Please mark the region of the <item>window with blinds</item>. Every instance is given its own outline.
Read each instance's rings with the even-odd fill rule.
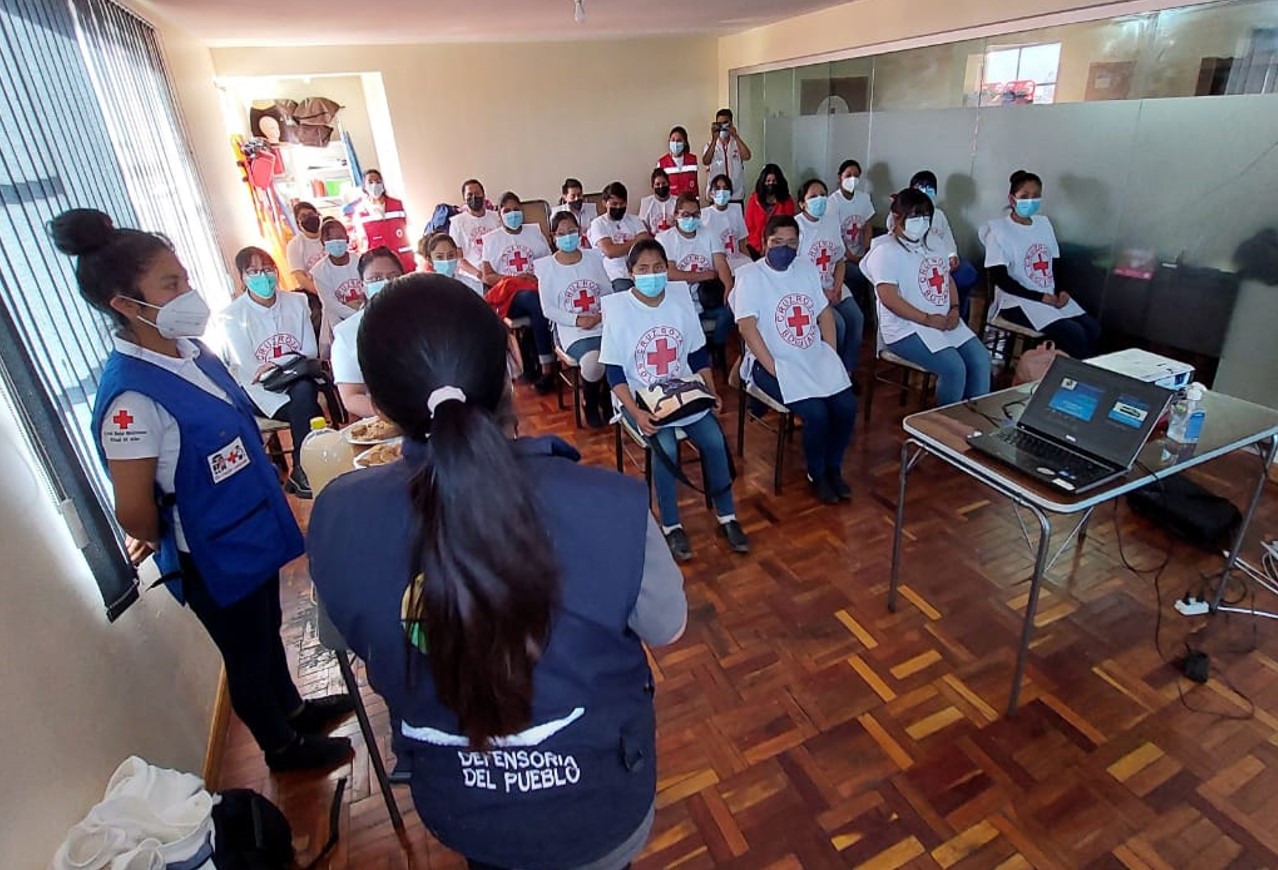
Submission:
[[[71,260],[55,250],[45,231],[46,222],[70,207],[92,207],[110,214],[117,225],[164,232],[172,241],[196,284],[217,308],[229,291],[229,280],[218,256],[213,229],[153,27],[108,0],[0,0],[0,299],[0,399],[9,403],[25,430],[32,454],[38,458],[48,491],[67,518],[100,587],[109,619],[114,619],[137,598],[137,576],[123,554],[122,537],[110,509],[110,487],[97,458],[96,435],[90,431],[90,415],[100,373],[112,346],[107,321],[79,299]]]

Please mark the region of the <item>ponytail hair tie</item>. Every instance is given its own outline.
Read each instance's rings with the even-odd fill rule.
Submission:
[[[465,393],[459,388],[452,386],[442,386],[435,389],[427,399],[427,408],[429,413],[433,418],[438,407],[445,402],[456,401],[464,404],[467,400]]]

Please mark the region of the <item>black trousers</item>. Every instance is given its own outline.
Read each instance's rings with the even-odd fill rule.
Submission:
[[[294,468],[299,467],[300,452],[303,441],[310,431],[310,420],[317,416],[323,416],[318,402],[318,388],[314,382],[304,378],[293,383],[288,389],[289,401],[271,415],[262,415],[278,421],[289,423],[293,447],[292,451]]]
[[[244,598],[226,607],[219,606],[212,597],[191,557],[183,552],[179,557],[183,574],[182,589],[186,603],[203,625],[222,655],[232,707],[264,752],[285,748],[294,738],[295,732],[288,720],[302,705],[302,699],[293,681],[280,635],[282,615],[278,574]]]

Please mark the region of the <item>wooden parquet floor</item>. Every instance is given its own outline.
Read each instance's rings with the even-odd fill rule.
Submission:
[[[856,493],[850,505],[818,506],[807,493],[798,443],[790,447],[784,495],[771,493],[774,436],[752,422],[736,492],[753,553],[734,557],[713,535],[713,519],[692,492],[682,502],[696,557],[685,569],[691,618],[685,638],[651,657],[658,684],[659,788],[655,829],[638,868],[686,867],[795,868],[1243,868],[1278,867],[1278,625],[1237,615],[1185,620],[1170,605],[1221,562],[1181,545],[1161,580],[1161,621],[1152,576],[1134,576],[1119,561],[1115,515],[1129,559],[1139,566],[1156,564],[1168,541],[1123,508],[1098,514],[1082,551],[1070,547],[1054,567],[1044,588],[1020,714],[1003,718],[1032,563],[1011,505],[933,460],[911,477],[901,606],[895,615],[885,609],[902,411],[884,389],[869,431],[859,426],[846,469]],[[353,719],[344,728],[360,749],[352,766],[322,778],[301,775],[270,777],[243,726],[233,716],[216,785],[255,787],[279,803],[292,822],[301,854],[313,854],[327,835],[327,809],[337,777],[351,777],[331,868],[458,868],[465,863],[430,838],[416,818],[407,789],[396,790],[409,827],[406,852],[391,828]],[[334,658],[318,646],[305,563],[286,572],[284,636],[304,695],[341,691]],[[613,465],[612,433],[577,432],[568,413],[518,387],[523,432],[555,432],[578,444],[589,463]],[[1180,679],[1155,646],[1156,626],[1168,658],[1182,652],[1188,632],[1212,655],[1213,678],[1203,687]],[[1257,467],[1252,457],[1232,456],[1211,465],[1197,476],[1241,503]],[[1278,536],[1278,492],[1271,483],[1254,526],[1249,557],[1256,559],[1258,539]],[[366,689],[365,700],[379,734],[388,732],[385,706]],[[735,404],[725,427],[735,444]]]

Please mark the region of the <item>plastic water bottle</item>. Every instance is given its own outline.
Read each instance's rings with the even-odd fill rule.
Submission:
[[[341,433],[330,428],[324,417],[315,417],[310,420],[311,431],[304,439],[300,453],[302,467],[309,481],[313,494],[317,497],[325,486],[339,475],[353,470],[354,451]]]
[[[1178,445],[1193,445],[1199,441],[1205,419],[1205,411],[1201,404],[1206,391],[1202,384],[1195,382],[1187,387],[1184,395],[1173,402],[1172,411],[1167,434],[1168,440]]]

